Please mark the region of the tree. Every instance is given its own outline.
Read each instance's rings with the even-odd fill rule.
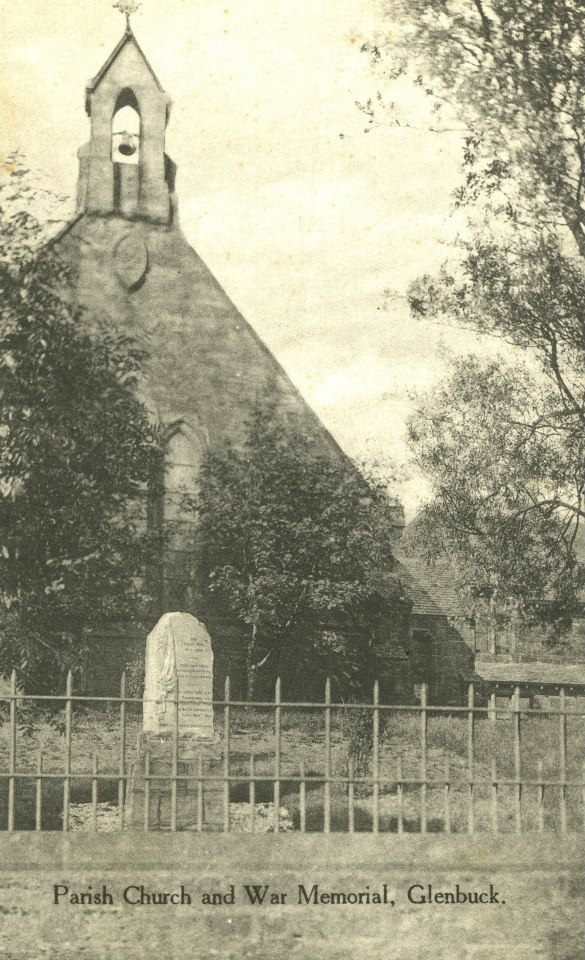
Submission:
[[[577,0],[435,0],[387,0],[387,12],[393,27],[387,43],[365,45],[377,61],[390,65],[392,76],[406,71],[430,94],[439,108],[443,103],[458,117],[467,135],[464,142],[465,183],[457,198],[462,202],[475,202],[480,198],[498,202],[498,216],[533,226],[537,217],[543,227],[563,225],[569,230],[581,255],[585,252],[583,189],[585,178],[585,114],[582,97],[585,81],[585,7]]]
[[[16,667],[22,680],[50,688],[64,669],[80,667],[87,652],[91,629],[109,620],[136,616],[143,601],[139,583],[149,549],[144,519],[144,496],[156,445],[145,409],[135,395],[144,356],[128,341],[105,331],[93,334],[84,332],[82,314],[67,299],[68,270],[51,245],[45,245],[42,224],[25,208],[35,196],[22,165],[15,158],[11,178],[0,194],[0,396],[0,596],[1,604],[0,661],[4,674]]]
[[[390,574],[393,564],[391,548],[397,509],[381,480],[366,479],[355,466],[322,449],[322,442],[289,423],[285,428],[272,403],[265,397],[253,411],[245,440],[239,447],[226,444],[211,452],[203,468],[199,494],[191,506],[197,512],[198,570],[194,580],[201,583],[204,608],[219,601],[244,630],[249,697],[253,697],[258,672],[286,673],[289,680],[302,678],[305,685],[315,676],[332,670],[340,687],[347,692],[364,679],[379,622],[400,595],[400,585]]]
[[[467,230],[437,277],[421,277],[408,293],[413,314],[460,324],[497,338],[526,354],[534,375],[516,373],[523,410],[511,388],[513,373],[501,362],[471,360],[456,364],[450,381],[422,403],[410,429],[417,461],[430,476],[434,494],[422,525],[427,537],[459,552],[465,543],[466,565],[514,591],[520,589],[518,574],[523,575],[525,596],[538,586],[567,601],[578,585],[575,545],[583,517],[582,488],[583,477],[582,440],[585,421],[585,317],[583,312],[585,237],[583,186],[585,179],[585,116],[582,94],[585,71],[585,9],[581,3],[564,0],[454,0],[417,0],[388,4],[402,27],[393,33],[392,45],[369,47],[380,66],[390,57],[393,75],[408,70],[433,99],[458,117],[463,129],[463,182],[454,199],[468,214]],[[518,563],[515,577],[506,543],[519,559],[523,544],[532,563]],[[526,544],[526,535],[540,545],[536,552]],[[472,473],[464,479],[463,463]]]
[[[458,571],[460,585],[471,598],[478,595],[516,601],[532,615],[546,620],[571,614],[577,592],[585,583],[585,571],[576,561],[574,547],[578,529],[574,510],[580,512],[585,484],[585,437],[569,427],[558,409],[556,392],[541,377],[540,381],[525,368],[498,360],[482,362],[472,356],[456,360],[451,377],[422,400],[408,430],[419,466],[433,481],[433,497],[410,528],[406,543],[432,560],[448,556]]]
[[[585,435],[585,270],[580,258],[564,255],[557,238],[550,234],[536,239],[522,235],[517,238],[473,237],[460,262],[452,268],[445,266],[437,278],[423,277],[409,291],[413,313],[462,325],[500,338],[515,347],[518,358],[513,369],[502,361],[469,359],[455,365],[451,380],[439,392],[421,403],[411,423],[410,437],[416,460],[433,482],[436,506],[427,516],[448,525],[456,538],[459,533],[451,495],[458,487],[466,449],[482,452],[474,464],[474,483],[480,483],[488,500],[491,517],[489,528],[482,527],[484,539],[491,543],[495,572],[502,558],[502,540],[510,536],[520,515],[549,526],[550,541],[561,554],[548,586],[558,592],[560,569],[574,569],[579,530],[585,517],[583,444]],[[463,511],[474,513],[480,504],[476,499],[459,503]],[[519,350],[527,353],[533,373],[523,372]],[[502,496],[494,496],[495,468],[502,483]],[[457,417],[457,438],[445,434]],[[513,499],[508,498],[508,479],[516,485]],[[453,469],[452,490],[446,476]],[[452,503],[445,510],[445,497]]]
[[[411,288],[410,301],[413,311],[441,321],[448,319],[500,338],[523,349],[534,350],[547,375],[553,379],[561,400],[580,412],[582,399],[571,390],[573,377],[579,390],[585,366],[583,295],[585,288],[582,259],[585,254],[585,209],[582,198],[585,181],[585,109],[582,98],[585,79],[585,7],[569,0],[484,0],[416,0],[412,3],[394,0],[388,6],[403,28],[394,31],[390,48],[394,73],[414,69],[416,79],[438,103],[447,102],[467,130],[462,153],[464,181],[455,202],[468,211],[468,227],[453,256],[437,278],[423,277]],[[379,47],[375,47],[377,59],[383,59]]]

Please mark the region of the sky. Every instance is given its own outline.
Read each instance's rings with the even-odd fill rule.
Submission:
[[[428,130],[428,106],[422,93],[403,80],[384,93],[396,101],[401,126],[382,114],[372,126],[357,105],[375,95],[379,85],[361,43],[392,30],[378,0],[315,0],[301,5],[289,0],[146,0],[132,21],[135,34],[173,103],[166,148],[177,164],[181,228],[240,310],[270,348],[321,419],[351,457],[403,462],[409,457],[405,441],[406,420],[415,408],[411,391],[429,388],[445,373],[445,355],[478,347],[473,335],[410,318],[404,292],[418,274],[435,270],[448,253],[448,245],[461,227],[452,210],[452,192],[457,184],[463,131],[434,133]],[[5,154],[18,147],[54,189],[73,197],[77,174],[76,150],[89,136],[89,122],[84,110],[84,84],[98,71],[123,32],[124,20],[107,0],[32,0],[20,4],[3,0],[0,63],[0,143]],[[428,483],[410,467],[398,490],[410,518],[428,493]]]

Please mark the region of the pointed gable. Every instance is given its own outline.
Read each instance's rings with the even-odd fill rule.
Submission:
[[[134,70],[142,66],[145,77],[150,79],[159,91],[164,92],[163,88],[154,71],[130,27],[128,27],[118,43],[95,76],[88,83],[86,87],[86,101],[85,105],[87,114],[91,116],[91,98],[104,78],[112,72],[120,70],[122,75],[127,75],[128,67],[127,60],[134,60]]]

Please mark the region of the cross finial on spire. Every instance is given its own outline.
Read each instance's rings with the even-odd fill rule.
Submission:
[[[125,15],[127,29],[130,29],[130,16],[138,10],[141,5],[140,0],[117,0],[113,5],[113,7]]]

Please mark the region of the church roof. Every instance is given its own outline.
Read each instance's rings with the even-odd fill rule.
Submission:
[[[455,577],[451,568],[447,563],[426,564],[421,558],[403,554],[398,551],[395,572],[403,582],[407,594],[413,604],[412,614],[423,616],[460,617],[465,615],[464,606],[457,591]]]
[[[513,684],[533,683],[571,686],[572,685],[585,686],[585,663],[557,663],[533,661],[529,662],[492,662],[476,660],[476,672],[482,680],[492,683]]]
[[[134,34],[130,25],[128,25],[120,40],[95,76],[88,83],[86,87],[86,94],[88,95],[96,90],[99,84],[126,45],[131,42],[137,50],[149,71],[159,90],[163,91],[163,88],[146,56],[139,44]],[[89,95],[86,98],[86,110],[89,115]]]

